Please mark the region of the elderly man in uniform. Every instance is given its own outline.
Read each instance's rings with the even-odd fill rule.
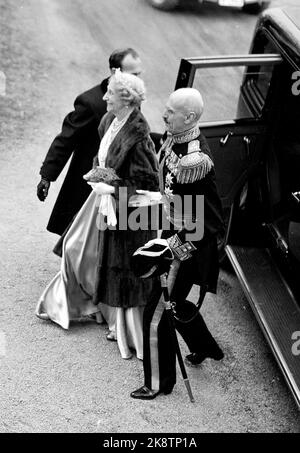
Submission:
[[[106,102],[102,99],[107,90],[109,78],[105,78],[101,83],[81,94],[75,99],[74,110],[65,117],[60,134],[55,138],[50,147],[40,170],[41,180],[37,187],[37,196],[42,201],[46,200],[51,182],[57,179],[72,154],[73,154],[71,162],[48,223],[47,230],[60,235],[64,232],[90,194],[91,188],[82,177],[92,168],[94,158],[98,151],[100,142],[98,130],[100,121],[106,112]],[[141,61],[137,52],[133,48],[116,49],[109,57],[109,64],[110,72],[113,73],[115,69],[119,68],[123,71],[139,76],[141,72]]]
[[[203,111],[203,100],[198,90],[191,88],[182,88],[172,93],[168,100],[163,117],[167,130],[160,153],[160,185],[164,200],[164,206],[172,227],[162,232],[162,239],[150,241],[144,248],[166,246],[171,258],[181,262],[170,296],[171,303],[175,308],[175,313],[184,313],[185,307],[190,304],[186,299],[193,285],[200,285],[202,296],[207,292],[216,293],[219,269],[217,239],[224,233],[221,203],[217,190],[215,179],[214,163],[207,143],[199,128],[199,121]],[[130,397],[142,399],[153,399],[160,393],[170,394],[176,382],[176,363],[175,350],[164,304],[160,285],[158,280],[156,287],[149,298],[144,314],[144,386],[132,392]],[[187,325],[176,321],[176,327],[191,350],[186,359],[193,364],[199,364],[208,357],[217,360],[223,359],[223,353],[215,340],[210,333],[202,317],[199,312],[197,319]],[[182,200],[183,210],[176,210],[176,200]],[[199,214],[199,204],[204,201],[204,216]],[[188,196],[193,200],[187,206],[183,205]],[[144,253],[141,249],[136,256]]]

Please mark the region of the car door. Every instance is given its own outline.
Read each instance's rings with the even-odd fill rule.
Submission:
[[[175,89],[186,87],[193,87],[199,89],[204,99],[204,112],[201,118],[200,127],[207,139],[214,158],[217,182],[225,214],[225,219],[228,223],[232,207],[236,197],[240,195],[250,174],[256,170],[259,165],[261,155],[264,149],[267,123],[266,116],[268,95],[275,66],[282,62],[281,55],[275,54],[256,54],[228,56],[218,56],[182,59],[177,78]]]

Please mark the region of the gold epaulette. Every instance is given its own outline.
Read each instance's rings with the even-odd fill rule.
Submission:
[[[178,164],[176,178],[178,183],[184,184],[185,183],[192,183],[199,180],[203,179],[210,171],[214,165],[210,157],[206,153],[202,152],[200,148],[200,144],[199,140],[192,140],[188,145],[188,153],[180,159]]]

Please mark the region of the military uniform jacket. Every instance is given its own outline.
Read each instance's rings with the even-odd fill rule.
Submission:
[[[206,140],[198,126],[191,130],[175,136],[167,135],[161,149],[160,160],[160,180],[161,190],[165,197],[166,205],[171,207],[168,213],[171,221],[171,228],[163,230],[163,237],[169,237],[177,233],[181,241],[185,242],[190,239],[195,231],[203,231],[203,236],[194,235],[195,239],[190,241],[198,248],[192,254],[192,258],[183,262],[181,266],[185,268],[187,272],[193,272],[195,276],[194,283],[206,285],[208,291],[215,292],[217,283],[219,265],[218,258],[217,239],[224,234],[224,228],[221,202],[217,190],[213,158]],[[176,199],[181,201],[182,211],[176,210]],[[204,201],[204,214],[199,208],[199,204]],[[175,209],[171,210],[174,203]],[[194,229],[190,228],[195,225]]]

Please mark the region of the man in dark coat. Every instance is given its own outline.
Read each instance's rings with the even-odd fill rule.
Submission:
[[[219,268],[217,241],[224,231],[221,202],[217,192],[213,160],[207,143],[199,128],[199,120],[203,110],[203,102],[199,91],[192,88],[183,88],[171,94],[163,117],[168,133],[160,151],[160,183],[161,191],[164,196],[164,206],[170,225],[169,229],[165,228],[162,234],[162,239],[152,241],[154,246],[165,245],[173,257],[180,265],[170,297],[177,319],[182,320],[182,316],[190,309],[191,303],[185,300],[194,284],[200,285],[202,295],[208,292],[216,293]],[[147,399],[155,398],[161,392],[166,394],[171,392],[176,381],[175,349],[165,307],[161,296],[162,290],[158,280],[145,308],[143,329],[144,337],[143,365],[144,369],[144,386],[131,393],[132,398]],[[207,358],[218,360],[223,359],[223,352],[209,331],[201,314],[197,313],[190,322],[184,323],[177,321],[176,326],[191,351],[186,360],[193,364],[198,364]]]
[[[61,133],[55,138],[50,147],[40,170],[41,180],[37,187],[37,196],[42,202],[46,199],[51,182],[57,179],[72,154],[73,154],[69,168],[55,204],[47,226],[48,231],[61,235],[66,229],[90,194],[91,188],[82,177],[86,173],[92,168],[94,158],[98,151],[100,141],[98,131],[99,123],[106,111],[106,102],[102,99],[107,90],[108,77],[98,85],[83,93],[76,98],[74,104],[74,110],[67,115],[63,122]],[[137,75],[141,74],[141,61],[137,52],[132,47],[113,51],[109,59],[109,67],[112,74],[115,68]]]

